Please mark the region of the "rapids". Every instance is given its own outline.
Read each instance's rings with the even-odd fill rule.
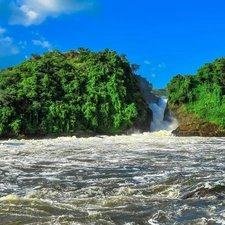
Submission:
[[[225,138],[181,137],[175,137],[165,131],[119,136],[99,136],[87,138],[65,137],[53,139],[29,140],[9,140],[0,142],[0,225],[23,225],[28,224],[37,225],[58,224],[69,225],[90,225],[104,224],[127,225],[188,224],[225,224]]]

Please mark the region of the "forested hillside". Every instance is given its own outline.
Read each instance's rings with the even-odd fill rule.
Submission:
[[[137,68],[129,63],[124,54],[120,56],[114,51],[105,50],[100,52],[94,52],[80,47],[78,50],[71,50],[65,53],[62,53],[56,50],[44,53],[42,56],[33,53],[31,58],[16,66],[0,71],[0,134],[3,135],[64,133],[90,130],[96,132],[109,133],[118,133],[130,127],[135,122],[145,120],[148,107],[144,100],[140,90],[137,79],[134,73]]]
[[[196,116],[206,122],[213,122],[217,124],[222,128],[225,129],[225,58],[220,58],[211,63],[206,63],[203,67],[199,68],[196,75],[187,75],[183,76],[179,75],[173,77],[167,87],[168,93],[168,101],[170,105],[182,105],[187,113],[191,112],[196,114]]]

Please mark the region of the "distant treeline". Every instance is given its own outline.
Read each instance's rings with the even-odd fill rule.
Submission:
[[[167,87],[168,92],[169,104],[182,104],[187,112],[193,112],[200,118],[207,122],[214,122],[218,124],[225,129],[225,57],[217,59],[211,63],[207,63],[203,66],[197,70],[197,75],[187,75],[183,76],[179,74],[171,79]]]
[[[135,72],[140,67],[136,64],[130,64],[125,54],[119,55],[114,51],[105,50],[98,52],[94,52],[84,48],[63,53],[56,50],[51,52],[47,52],[42,55],[32,54],[31,58],[18,65],[0,71],[0,135],[37,134],[64,133],[91,130],[95,132],[110,133],[118,133],[130,127],[135,122],[144,120],[146,115],[147,106],[141,93]]]

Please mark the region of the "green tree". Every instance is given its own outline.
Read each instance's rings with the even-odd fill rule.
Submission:
[[[134,122],[145,118],[147,107],[140,90],[140,87],[134,72],[138,67],[131,67],[129,62],[124,57],[120,57],[116,52],[108,49],[98,52],[94,52],[84,48],[80,48],[77,50],[71,50],[63,54],[57,50],[47,52],[42,55],[32,54],[31,58],[14,67],[0,71],[0,134],[9,135],[45,133],[62,133],[75,132],[83,130],[89,130],[107,133],[118,133],[125,129],[129,128]]]

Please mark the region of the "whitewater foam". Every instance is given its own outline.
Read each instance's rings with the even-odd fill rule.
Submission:
[[[177,122],[175,118],[171,118],[171,121],[173,122],[165,121],[164,119],[164,115],[167,104],[168,99],[164,96],[162,96],[159,100],[157,104],[155,103],[150,103],[149,106],[153,113],[153,121],[151,122],[150,131],[153,132],[159,131],[163,130],[170,131],[174,130],[177,126]]]

